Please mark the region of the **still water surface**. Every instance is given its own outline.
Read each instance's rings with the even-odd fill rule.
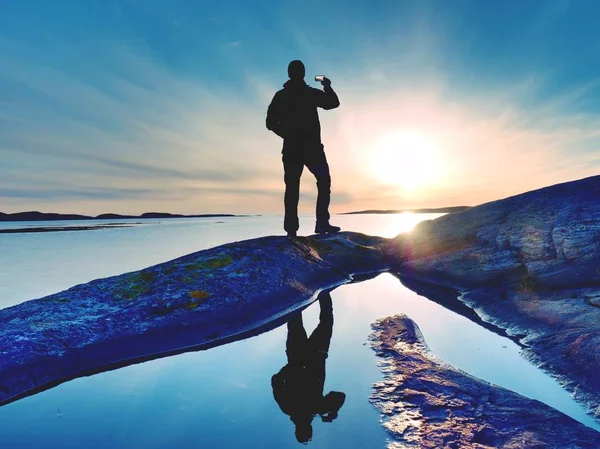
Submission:
[[[72,381],[0,408],[0,448],[165,448],[169,447],[210,448],[298,447],[292,422],[279,408],[273,397],[270,378],[286,364],[285,345],[287,330],[285,325],[258,336],[205,351],[193,352],[156,360]],[[380,425],[378,412],[368,403],[372,383],[381,379],[373,352],[365,343],[372,322],[378,318],[404,312],[417,322],[433,352],[446,361],[473,375],[547,403],[596,429],[600,428],[555,381],[522,358],[517,345],[414,293],[389,274],[383,274],[374,279],[338,288],[332,292],[335,324],[326,366],[325,393],[334,390],[346,393],[346,401],[333,422],[313,421],[313,437],[309,444],[313,448],[339,447],[358,448],[385,447],[387,436]],[[81,282],[143,268],[184,254],[228,242],[280,233],[281,217],[155,220],[134,227],[103,230],[33,234],[0,234],[0,308],[61,290]],[[335,222],[347,229],[389,237],[409,229],[419,220],[433,218],[438,215],[402,215],[335,216]],[[318,322],[319,306],[314,303],[303,312],[304,324],[309,335]],[[310,235],[312,223],[304,216],[300,234]],[[24,227],[32,223],[10,223],[1,227]],[[43,225],[66,225],[58,222]]]

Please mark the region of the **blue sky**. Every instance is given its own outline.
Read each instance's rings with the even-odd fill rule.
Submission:
[[[597,174],[600,163],[600,39],[600,4],[594,1],[324,1],[288,2],[282,1],[48,0],[1,0],[0,13],[0,212],[35,210],[84,213],[164,211],[187,213],[281,213],[283,186],[279,139],[264,128],[264,116],[271,97],[286,79],[287,62],[297,58],[305,61],[308,82],[318,73],[330,76],[343,104],[339,109],[321,113],[324,142],[333,176],[333,212],[370,208],[429,207],[480,203],[550,184]],[[301,208],[309,213],[314,208],[315,183],[308,172],[303,176]],[[397,176],[381,173],[380,164],[397,168]]]

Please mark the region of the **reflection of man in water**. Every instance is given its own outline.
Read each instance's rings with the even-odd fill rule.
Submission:
[[[274,398],[283,412],[288,415],[296,427],[295,434],[298,441],[302,443],[308,442],[312,437],[312,420],[315,415],[320,415],[323,422],[331,422],[337,417],[337,413],[345,401],[345,394],[333,391],[324,396],[323,392],[325,379],[325,365],[333,329],[333,318],[332,301],[328,291],[319,295],[320,312],[319,323],[309,338],[304,328],[301,313],[297,314],[287,323],[288,333],[286,344],[286,349],[288,364],[272,377],[272,383]]]

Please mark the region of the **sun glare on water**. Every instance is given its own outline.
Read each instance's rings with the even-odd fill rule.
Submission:
[[[405,190],[414,190],[434,184],[438,181],[442,174],[443,163],[441,154],[436,142],[425,134],[411,131],[400,131],[383,135],[374,145],[372,153],[372,170],[377,179],[384,184],[395,185]]]

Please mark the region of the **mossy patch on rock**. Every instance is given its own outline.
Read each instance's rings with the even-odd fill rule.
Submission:
[[[223,255],[204,260],[200,260],[187,265],[185,266],[186,270],[191,271],[195,270],[216,269],[225,267],[231,264],[233,261],[232,257],[228,255]]]
[[[147,283],[155,281],[157,277],[156,273],[152,271],[148,270],[143,270],[139,272],[139,279]]]
[[[65,303],[69,303],[70,301],[71,300],[63,297],[48,297],[50,298],[45,298],[41,299],[41,301],[46,302],[52,302]]]
[[[164,274],[169,275],[173,273],[177,270],[177,266],[173,265],[171,265],[164,269],[163,272]]]
[[[211,295],[207,292],[202,290],[195,290],[197,291],[192,291],[190,292],[190,296],[195,299],[202,300],[203,300],[209,297]]]
[[[190,291],[190,297],[194,299],[193,300],[186,304],[185,307],[190,310],[195,309],[209,297],[210,295],[207,291],[201,290]]]
[[[151,288],[151,284],[157,279],[156,273],[144,269],[143,271],[132,273],[120,280],[115,286],[115,298],[120,299],[124,299],[130,301],[135,299],[144,293],[148,292]]]
[[[185,306],[186,308],[191,310],[195,309],[200,305],[201,301],[191,301]]]

